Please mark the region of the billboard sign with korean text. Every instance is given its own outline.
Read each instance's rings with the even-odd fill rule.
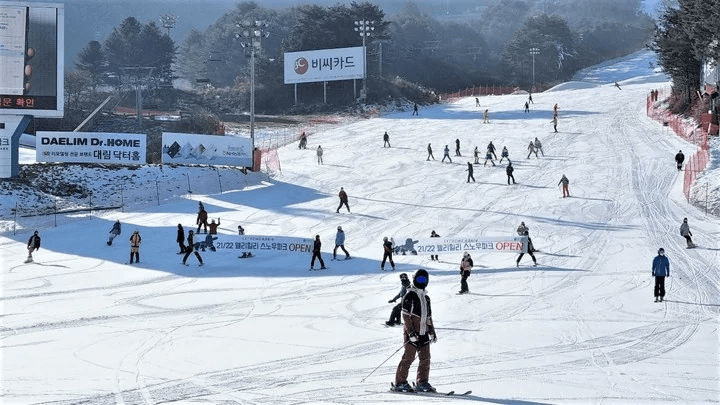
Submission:
[[[0,1],[0,114],[27,115],[42,117],[63,117],[64,107],[64,4]]]
[[[146,163],[146,134],[109,133],[61,132],[55,132],[37,131],[36,136],[36,161],[41,162],[62,162],[116,164],[127,165],[141,165]]]
[[[163,132],[162,137],[162,164],[177,164],[188,165],[192,164],[213,165],[222,165],[244,167],[252,167],[252,139],[234,136],[221,136],[175,133]]]
[[[340,48],[309,51],[289,52],[284,54],[284,84],[290,84],[357,79],[364,79],[364,56],[363,47],[352,47],[350,48]]]
[[[443,253],[458,253],[461,255],[466,251],[469,253],[487,253],[492,252],[523,253],[527,253],[528,237],[512,236],[507,237],[480,237],[466,238],[462,237],[438,238],[419,238],[416,240],[406,240],[406,245],[411,243],[413,250],[419,255],[437,255]]]
[[[211,236],[218,239],[211,241],[218,252],[240,255],[244,252],[253,252],[254,255],[260,252],[288,253],[299,254],[310,256],[312,253],[314,241],[309,238],[290,237],[284,236],[254,235],[225,235],[219,234]],[[195,242],[201,241],[200,235],[196,235]]]

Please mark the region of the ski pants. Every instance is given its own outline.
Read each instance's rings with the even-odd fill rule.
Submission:
[[[389,260],[389,262],[393,269],[394,269],[395,266],[392,257],[392,252],[384,252],[383,258],[381,264],[381,268],[384,268],[386,261],[387,260]]]
[[[315,260],[316,258],[318,259],[321,266],[321,267],[325,267],[324,262],[320,255],[320,252],[318,251],[314,251],[313,254],[311,261],[311,267],[314,267]]]
[[[445,153],[443,159],[442,158],[441,162],[444,162],[446,158],[452,163],[452,161],[448,153]]]
[[[569,188],[567,184],[563,184],[562,187],[563,197],[570,197]]]
[[[472,173],[469,173],[467,179],[468,184],[469,183],[471,179],[474,183],[475,181],[474,177]]]
[[[428,382],[429,378],[431,354],[430,353],[430,343],[425,335],[421,336],[417,347],[410,343],[408,333],[404,329],[403,336],[405,342],[403,355],[396,372],[395,381],[396,385],[407,382],[410,368],[417,355],[419,362],[416,378],[416,384]],[[407,328],[407,323],[412,323],[416,329],[414,330],[419,330],[419,319],[410,319],[410,316],[404,315],[403,318]]]
[[[394,323],[398,323],[398,325],[401,321],[401,312],[402,302],[393,307],[390,317],[389,322]]]
[[[687,245],[688,246],[692,246],[693,244],[691,237],[691,235],[687,234],[682,236],[686,239]]]
[[[348,212],[350,212],[349,206],[347,201],[340,201],[338,208],[337,208],[336,212],[339,212],[339,210],[344,204]]]
[[[657,297],[664,297],[665,295],[665,276],[655,276],[654,296]]]
[[[534,263],[537,263],[536,259],[531,249],[530,250],[529,248],[528,253],[531,257]],[[525,253],[520,253],[519,257],[517,258],[516,263],[519,264],[520,260],[521,260]]]
[[[180,240],[178,243],[180,249],[180,253],[185,253],[187,249],[186,248],[184,244],[184,241]]]
[[[463,270],[461,274],[461,292],[469,292],[467,281],[472,271],[468,270]]]
[[[183,264],[185,264],[189,256],[193,253],[194,253],[198,260],[201,264],[203,263],[202,259],[200,255],[196,250],[195,252],[191,246],[189,246],[186,250],[185,254],[183,258]]]
[[[508,177],[508,182],[509,186],[511,184],[510,181],[512,178],[512,184],[516,184],[514,177],[512,174],[509,174]]]
[[[430,153],[429,151],[427,159],[425,159],[429,161],[431,157],[434,160],[436,160],[433,155],[431,151]]]
[[[348,257],[350,256],[346,249],[345,250],[344,245],[335,245],[333,252],[333,258],[336,258],[336,254],[338,247],[341,248],[344,253],[345,253],[346,257]]]
[[[108,238],[109,245],[110,244],[112,244],[113,239],[118,236],[118,234],[113,232],[110,232]]]
[[[206,220],[204,220],[198,224],[198,229],[197,227],[196,233],[200,233],[200,229],[202,228],[204,229],[204,233],[207,233],[207,227],[208,225]]]
[[[130,255],[130,264],[134,263],[133,262],[133,257],[135,260],[135,261],[139,263],[139,251],[136,249],[138,248],[135,248],[131,250]]]

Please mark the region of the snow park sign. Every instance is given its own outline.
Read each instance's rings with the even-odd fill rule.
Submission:
[[[212,242],[217,252],[222,252],[236,254],[249,251],[255,253],[261,252],[290,253],[298,253],[308,255],[312,253],[314,241],[309,238],[288,237],[284,236],[256,235],[209,235],[214,239],[205,243]],[[195,242],[201,242],[201,235],[195,235]]]
[[[95,163],[129,165],[141,165],[146,163],[146,134],[112,133],[49,132],[38,131],[36,135],[36,161],[41,162],[82,163]]]
[[[416,241],[412,241],[413,248],[418,254],[435,255],[439,253],[466,252],[478,252],[487,253],[497,251],[497,252],[518,253],[527,253],[528,241],[528,237],[512,236],[507,237],[487,237],[465,238],[461,237],[441,238],[420,238]]]

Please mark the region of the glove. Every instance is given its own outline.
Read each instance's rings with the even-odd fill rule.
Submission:
[[[437,341],[437,336],[433,333],[428,333],[429,341],[432,343],[436,343]]]
[[[417,333],[413,333],[409,335],[409,343],[412,345],[417,347],[419,337]]]
[[[389,300],[388,303],[393,303],[397,301],[394,300]]]

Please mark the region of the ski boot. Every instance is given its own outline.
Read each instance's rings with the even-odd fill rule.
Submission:
[[[414,392],[414,389],[406,382],[398,384],[397,384],[393,386],[393,391],[398,392]]]
[[[417,384],[415,387],[415,391],[420,392],[436,392],[436,389],[433,387],[427,382],[422,382],[424,383]]]

